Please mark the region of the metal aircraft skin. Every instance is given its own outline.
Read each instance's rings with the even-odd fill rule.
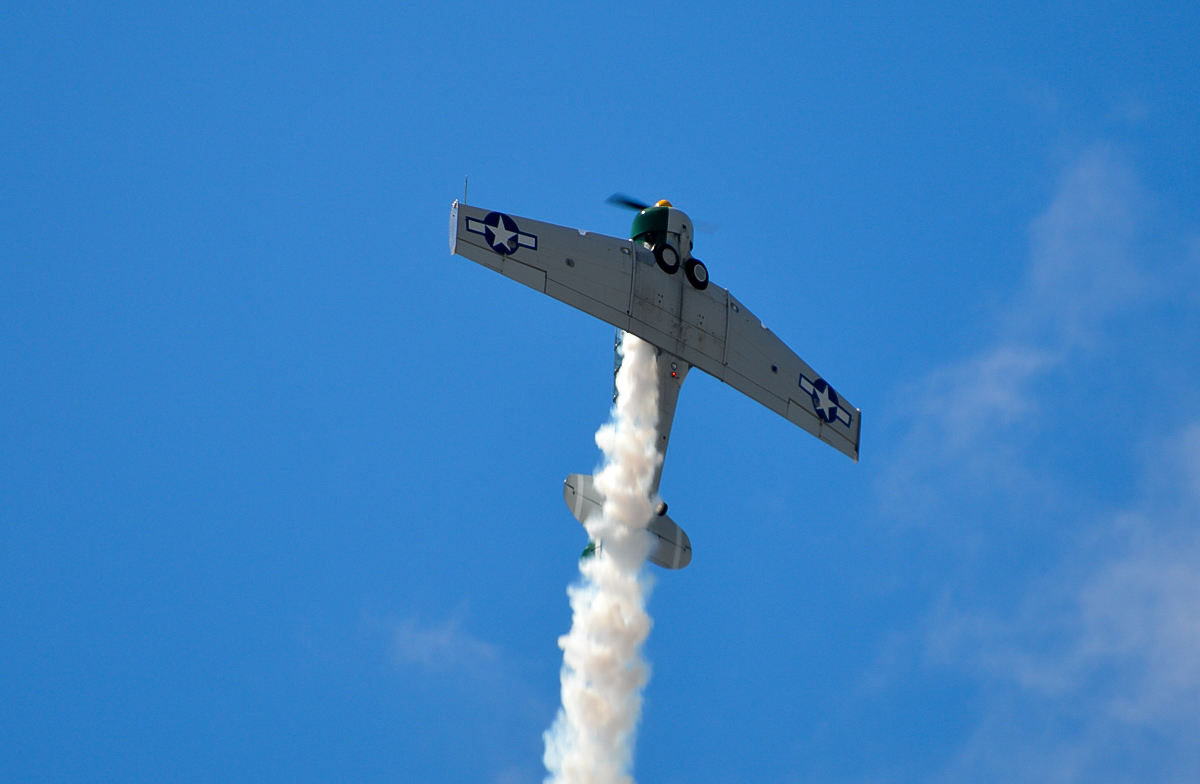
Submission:
[[[640,210],[634,220],[630,239],[617,238],[462,204],[455,200],[450,211],[450,251],[616,326],[618,347],[625,331],[658,347],[659,404],[658,451],[665,457],[679,391],[689,370],[695,366],[740,391],[858,462],[861,413],[768,329],[726,289],[710,284],[706,266],[692,255],[692,221],[666,200]],[[664,568],[681,569],[691,561],[691,545],[686,534],[666,513],[666,504],[661,504],[647,528],[658,538],[649,560]],[[564,483],[564,496],[575,517],[582,523],[603,504],[588,475],[571,474]],[[650,495],[657,495],[662,469],[661,464],[654,477]]]

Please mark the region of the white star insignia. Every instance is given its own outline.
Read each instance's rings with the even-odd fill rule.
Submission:
[[[833,402],[829,395],[829,388],[827,385],[824,389],[817,389],[818,403],[817,408],[825,411],[826,419],[831,420],[835,417],[838,407],[837,403]]]
[[[499,226],[494,227],[488,226],[495,238],[491,241],[492,246],[501,245],[511,248],[510,243],[517,232],[509,230],[505,228],[503,219],[501,219]]]

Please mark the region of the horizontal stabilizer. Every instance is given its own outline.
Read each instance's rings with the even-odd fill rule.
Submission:
[[[691,562],[692,550],[687,534],[667,514],[655,514],[646,529],[656,536],[656,545],[647,558],[653,563],[667,569],[682,569]],[[564,481],[564,499],[578,521],[584,523],[591,515],[601,515],[603,500],[594,487],[593,477],[589,475],[572,474]]]

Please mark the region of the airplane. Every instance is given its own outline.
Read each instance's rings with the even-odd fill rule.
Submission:
[[[680,388],[691,368],[698,368],[752,398],[858,462],[862,414],[765,326],[731,292],[710,283],[706,265],[693,255],[693,223],[687,215],[664,199],[651,206],[615,194],[609,201],[637,209],[628,240],[510,215],[453,201],[450,214],[449,239],[451,255],[459,255],[617,327],[616,366],[621,367],[620,343],[628,332],[658,348],[659,418],[657,429],[659,453],[665,458]],[[692,546],[686,533],[666,514],[667,505],[660,502],[647,528],[657,538],[648,560],[666,569],[684,569],[692,559]],[[572,474],[564,481],[564,497],[575,518],[583,524],[603,504],[590,475]],[[650,494],[657,497],[662,471],[661,463],[653,479]],[[590,557],[600,549],[599,543],[590,542],[582,557]]]

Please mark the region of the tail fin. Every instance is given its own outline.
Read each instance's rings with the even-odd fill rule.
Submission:
[[[688,536],[665,512],[665,505],[662,514],[656,514],[646,527],[656,538],[656,545],[647,558],[653,563],[667,569],[682,569],[691,562],[692,550]],[[589,475],[571,474],[564,482],[564,499],[578,521],[583,523],[593,514],[600,514],[603,500],[594,487],[593,477]]]

